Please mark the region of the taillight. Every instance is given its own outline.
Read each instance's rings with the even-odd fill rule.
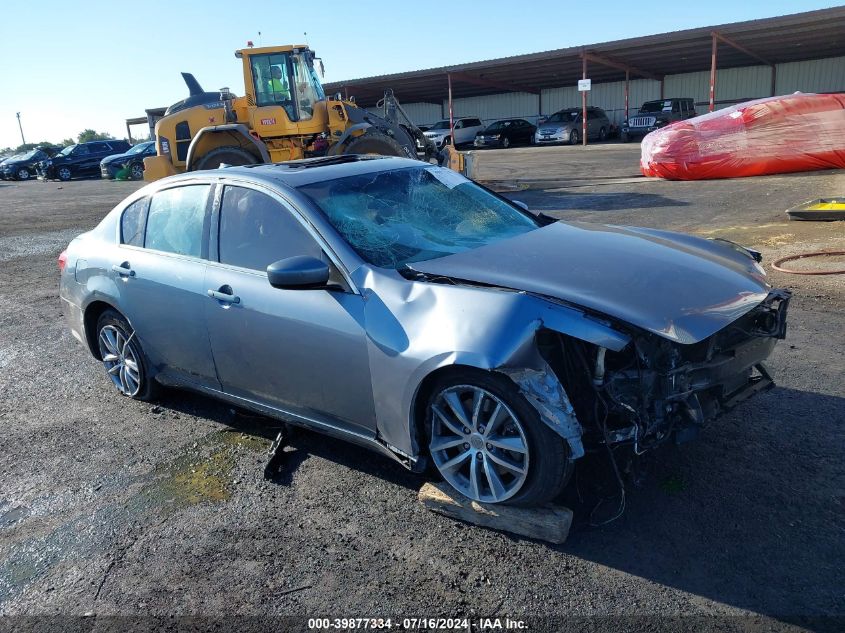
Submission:
[[[64,251],[59,255],[58,260],[58,267],[60,272],[63,272],[65,268],[67,260],[67,255],[66,251]]]

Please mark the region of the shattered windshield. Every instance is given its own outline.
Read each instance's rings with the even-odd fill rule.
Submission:
[[[359,175],[302,186],[298,189],[317,205],[330,222],[363,259],[376,266],[396,269],[412,262],[432,259],[468,250],[531,231],[538,227],[535,220],[462,176],[448,169],[433,166],[424,168],[410,168]]]

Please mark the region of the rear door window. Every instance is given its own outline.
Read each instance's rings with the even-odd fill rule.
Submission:
[[[93,142],[89,144],[89,151],[92,153],[103,153],[111,151],[111,147],[107,143],[101,142]]]
[[[123,212],[121,219],[121,243],[123,244],[142,247],[144,242],[144,228],[146,220],[146,213],[149,200],[147,197],[131,203]]]
[[[303,255],[320,258],[323,252],[313,237],[291,211],[267,194],[249,188],[234,186],[225,186],[220,212],[219,246],[219,258],[221,263],[264,272],[268,265],[285,258]]]
[[[211,185],[188,185],[168,189],[158,192],[152,197],[149,207],[144,246],[149,249],[193,257],[202,257],[206,222],[208,196]]]

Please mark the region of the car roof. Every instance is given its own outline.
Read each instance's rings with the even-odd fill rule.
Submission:
[[[432,166],[422,161],[406,158],[369,155],[341,155],[337,156],[312,158],[281,163],[225,167],[211,170],[195,171],[167,178],[168,183],[180,180],[189,180],[199,175],[208,175],[239,178],[271,185],[280,185],[295,188],[310,184],[356,175],[381,172],[405,168],[422,168]]]

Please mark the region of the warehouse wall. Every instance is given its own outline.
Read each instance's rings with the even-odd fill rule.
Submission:
[[[742,101],[771,96],[771,69],[766,66],[747,67],[718,70],[716,81],[716,101]],[[710,71],[665,76],[664,95],[668,97],[692,97],[696,102],[700,114],[707,111],[705,104],[709,103],[709,89]],[[717,108],[726,107],[733,104],[717,104]]]
[[[539,115],[539,95],[528,93],[504,93],[486,96],[457,99],[453,101],[453,117],[476,116],[481,118],[483,122],[490,123],[503,118],[522,117],[535,123]],[[448,117],[448,100],[444,100],[444,112]]]
[[[429,103],[414,103],[406,104],[402,103],[401,106],[416,125],[421,125],[432,124],[441,119],[443,114],[441,105]]]
[[[776,87],[778,94],[788,94],[796,91],[809,92],[845,92],[845,56],[818,60],[778,64]]]
[[[542,90],[539,96],[526,93],[505,93],[453,100],[454,116],[479,116],[486,124],[502,118],[519,117],[535,122],[540,115],[547,115],[564,108],[581,107],[581,97],[575,85]],[[826,92],[845,91],[845,56],[833,58],[790,63],[777,65],[776,94],[788,94],[796,91],[811,92]],[[717,104],[717,109],[730,106],[735,102],[770,96],[771,90],[771,69],[767,66],[751,66],[747,67],[717,70],[716,100],[729,102]],[[666,76],[664,80],[664,97],[691,97],[696,101],[699,114],[706,113],[709,100],[709,70]],[[602,107],[607,113],[612,123],[619,125],[624,115],[624,82],[595,83],[588,95],[588,105]],[[633,78],[629,83],[629,107],[633,113],[645,101],[660,98],[660,81]],[[441,118],[440,107],[434,104],[402,104],[416,124],[432,123]],[[443,112],[448,117],[448,101],[444,101]]]

